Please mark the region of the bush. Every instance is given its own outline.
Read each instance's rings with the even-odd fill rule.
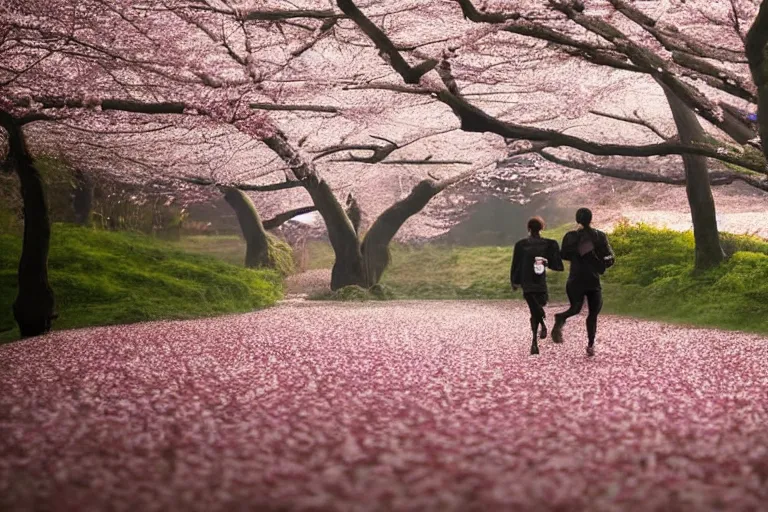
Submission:
[[[285,277],[294,273],[296,267],[292,248],[288,243],[268,233],[270,258],[272,268]]]

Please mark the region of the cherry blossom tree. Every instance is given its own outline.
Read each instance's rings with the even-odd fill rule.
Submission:
[[[0,50],[4,57],[2,107],[11,144],[8,155],[22,179],[40,182],[26,138],[35,130],[21,131],[21,127],[36,122],[126,137],[124,126],[145,125],[135,136],[146,137],[144,147],[125,158],[133,173],[137,167],[151,173],[167,167],[158,181],[186,174],[182,182],[191,183],[192,171],[216,158],[183,144],[189,134],[179,135],[175,148],[171,139],[160,145],[150,123],[168,124],[174,129],[201,132],[206,140],[223,130],[228,147],[242,139],[258,144],[225,156],[227,171],[211,180],[212,186],[223,191],[242,219],[249,217],[261,237],[264,226],[233,183],[233,177],[268,178],[276,172],[286,172],[285,188],[304,188],[327,225],[337,258],[331,285],[334,289],[349,284],[372,285],[379,277],[388,258],[363,255],[385,249],[400,226],[442,190],[468,176],[470,172],[421,180],[413,192],[387,209],[363,240],[314,162],[299,147],[312,133],[306,133],[294,144],[278,125],[297,126],[273,113],[317,113],[316,123],[338,116],[343,107],[290,100],[306,98],[313,99],[328,92],[315,86],[322,81],[312,74],[295,79],[308,64],[294,62],[320,41],[326,22],[318,31],[291,20],[317,18],[312,13],[296,12],[219,9],[202,2],[127,2],[115,7],[110,1],[61,2],[51,7],[44,2],[16,2],[2,9],[4,37]],[[415,156],[417,138],[402,142],[385,139],[389,147],[368,157],[348,156],[332,160],[334,166],[360,168],[362,164],[375,162],[403,166],[468,166],[469,161]],[[45,266],[49,231],[31,222],[35,210],[48,225],[42,188],[26,188],[35,198],[25,194],[25,240],[43,239],[44,244],[24,252],[20,269],[31,268],[25,262],[32,257],[40,264],[28,273],[45,282],[40,266]],[[69,158],[82,167],[116,148],[106,143],[96,151],[53,131],[46,129],[34,146],[70,151]],[[50,327],[53,299],[47,281],[42,287],[47,298],[44,313],[31,301],[22,301],[22,295],[39,296],[43,291],[31,288],[21,276],[17,320],[28,309],[49,320],[23,330],[23,336],[43,332]],[[367,116],[377,113],[379,101],[368,104],[345,106],[346,113],[329,131],[356,133]],[[319,136],[311,152],[333,155],[342,150],[368,149],[345,141],[348,135],[326,142]],[[265,149],[276,155],[279,167],[263,155]],[[396,152],[403,157],[387,162],[382,161]],[[289,211],[277,214],[275,222],[287,218]],[[288,48],[293,40],[302,41],[299,48]],[[113,154],[111,173],[119,169]],[[263,253],[254,250],[256,260],[263,260]],[[347,79],[334,78],[333,87]],[[248,182],[247,187],[269,187]],[[303,84],[291,91],[293,81]],[[303,123],[311,130],[319,130],[310,123]]]
[[[647,74],[662,86],[679,132],[680,143],[666,140],[666,144],[683,144],[691,149],[683,158],[697,246],[697,267],[704,268],[719,263],[724,257],[720,244],[706,161],[702,156],[712,156],[713,151],[728,154],[726,147],[710,147],[694,111],[741,146],[738,150],[755,160],[751,170],[766,175],[765,160],[751,147],[761,148],[759,138],[745,116],[726,101],[715,101],[685,79],[700,81],[718,95],[724,93],[743,102],[756,103],[755,88],[736,65],[745,63],[744,42],[755,48],[766,48],[758,39],[760,16],[747,36],[741,30],[741,10],[735,1],[730,3],[730,23],[720,23],[715,15],[699,12],[706,22],[695,27],[729,26],[742,50],[715,46],[696,35],[681,32],[674,23],[659,22],[624,0],[596,2],[587,13],[584,2],[553,0],[538,3],[556,15],[546,21],[528,5],[515,5],[519,10],[490,12],[486,9],[478,10],[471,0],[456,0],[466,19],[494,27],[488,33],[496,37],[503,32],[506,39],[512,34],[543,40],[570,57],[578,57],[590,63],[626,72]],[[378,48],[405,83],[429,87],[426,73],[433,69],[437,70],[443,85],[432,89],[436,98],[449,106],[460,119],[464,130],[493,132],[506,137],[534,141],[531,149],[540,153],[549,148],[566,146],[597,155],[647,156],[653,154],[672,154],[659,147],[630,147],[597,143],[550,130],[538,130],[502,121],[500,116],[491,116],[466,100],[459,83],[476,84],[477,75],[457,75],[454,71],[458,52],[464,53],[465,46],[453,45],[440,55],[413,55],[418,59],[414,65],[408,64],[392,40],[350,0],[338,0],[337,5]],[[548,156],[559,164],[599,172],[601,167],[587,164],[576,165],[566,159]],[[765,189],[765,180],[746,175],[743,180]],[[613,166],[609,172],[632,179],[644,177],[635,173],[617,171]],[[631,31],[634,26],[640,26],[639,42]],[[608,3],[615,12],[604,13]],[[675,21],[681,25],[685,20],[678,15]],[[614,20],[616,12],[621,13],[622,19]],[[504,44],[504,40],[493,39],[495,44]],[[622,116],[611,116],[622,121]]]

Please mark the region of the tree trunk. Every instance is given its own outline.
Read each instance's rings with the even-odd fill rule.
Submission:
[[[75,217],[75,222],[80,225],[90,225],[90,216],[93,204],[94,188],[93,184],[86,174],[80,169],[76,168],[73,173],[74,177],[73,206]]]
[[[706,157],[691,155],[683,155],[684,168],[686,177],[686,191],[691,211],[695,242],[695,265],[698,270],[710,268],[721,263],[725,257],[720,241],[717,223],[715,205],[711,190]],[[688,144],[690,143],[705,142],[704,132],[695,113],[664,85],[662,85],[675,121],[681,142]]]
[[[21,126],[13,117],[3,111],[0,115],[0,123],[8,131],[8,157],[15,169],[20,181],[23,204],[24,228],[22,250],[18,273],[18,294],[13,306],[14,317],[19,327],[21,337],[36,336],[50,331],[52,322],[55,317],[54,308],[54,295],[48,281],[48,257],[51,231],[48,210],[43,183],[40,174],[34,165],[28,150]]]
[[[335,255],[335,262],[332,270],[331,289],[336,290],[345,286],[354,285],[363,286],[365,282],[361,259],[360,243],[352,224],[327,183],[321,179],[313,164],[302,156],[288,141],[284,133],[276,129],[272,135],[261,140],[288,165],[294,175],[308,192],[325,223]]]
[[[309,193],[317,210],[323,217],[335,255],[335,262],[332,270],[331,289],[337,290],[345,286],[356,285],[369,288],[378,282],[389,261],[389,243],[406,220],[418,212],[437,194],[449,186],[467,177],[474,171],[470,171],[442,181],[425,180],[419,183],[406,198],[396,203],[385,211],[372,226],[361,245],[354,225],[326,182],[320,178],[312,163],[302,157],[300,153],[290,145],[282,132],[276,129],[274,134],[262,140],[291,168],[293,173]]]
[[[397,232],[408,219],[423,209],[431,199],[445,188],[444,184],[429,180],[423,180],[416,185],[407,197],[397,202],[382,213],[376,220],[368,231],[362,245],[363,262],[366,278],[366,287],[370,287],[378,283],[390,261],[390,254],[389,245]]]
[[[223,189],[225,201],[233,208],[237,216],[242,233],[246,242],[245,266],[250,268],[263,267],[269,267],[271,264],[269,252],[269,244],[268,237],[253,203],[246,193],[235,188],[227,187]]]
[[[768,160],[768,2],[762,1],[758,14],[747,35],[745,48],[753,80],[757,89],[758,97],[758,120],[762,151]]]
[[[363,269],[360,242],[353,225],[327,183],[314,177],[306,182],[307,189],[318,211],[323,218],[327,228],[331,244],[334,250],[335,260],[332,270],[331,283],[331,290],[337,290],[346,286],[355,285],[365,287],[366,281]]]

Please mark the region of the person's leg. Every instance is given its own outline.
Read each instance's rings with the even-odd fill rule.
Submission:
[[[532,333],[531,355],[535,355],[539,353],[537,339],[538,324],[543,323],[543,308],[541,307],[536,293],[524,293],[524,297],[529,307],[530,313],[530,322]]]
[[[571,317],[579,314],[583,306],[584,300],[584,292],[577,286],[571,283],[566,285],[566,290],[570,305],[569,309],[563,312],[555,314],[555,323],[551,333],[553,341],[557,343],[562,343],[562,328],[565,324],[567,319]]]
[[[597,319],[602,307],[603,303],[601,290],[595,290],[586,292],[587,302],[589,311],[586,322],[588,337],[587,355],[594,355],[594,345],[597,327]]]
[[[548,333],[546,323],[545,321],[546,317],[546,312],[544,309],[548,302],[548,292],[544,292],[539,294],[537,300],[541,309],[541,319],[540,324],[541,328],[539,334],[540,339],[545,339]]]

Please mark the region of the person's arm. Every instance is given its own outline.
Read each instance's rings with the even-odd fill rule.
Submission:
[[[609,256],[611,261],[615,261],[615,253],[611,246],[607,236],[605,233],[602,234],[606,248],[606,252],[608,256]]]
[[[601,275],[603,275],[607,269],[612,263],[611,261],[615,256],[606,236],[603,232],[597,232],[596,243],[596,249],[592,254],[594,258],[594,265],[597,271]]]
[[[514,245],[512,264],[510,271],[510,280],[512,288],[515,289],[521,285],[521,273],[522,261],[521,246],[520,241]]]
[[[560,250],[558,245],[556,241],[552,240],[549,247],[548,262],[548,268],[555,271],[564,271],[564,265],[560,254]]]
[[[615,253],[611,246],[609,241],[607,235],[603,235],[605,236],[605,241],[607,246],[608,252],[613,260],[614,258],[615,260]]]
[[[578,255],[577,244],[578,239],[574,232],[569,232],[564,236],[560,253],[563,260],[572,261],[573,258]]]

